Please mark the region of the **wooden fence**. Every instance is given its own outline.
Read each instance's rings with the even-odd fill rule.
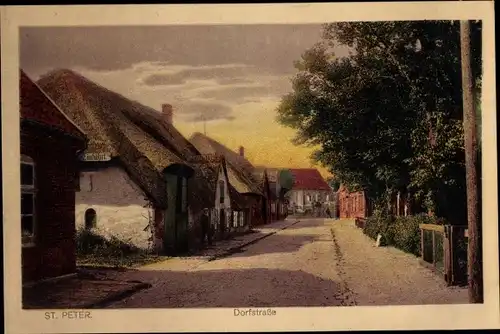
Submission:
[[[467,257],[467,231],[465,226],[442,225],[428,224],[420,224],[421,238],[421,262],[443,276],[448,285],[455,285],[465,283],[467,279],[467,267],[466,263]]]

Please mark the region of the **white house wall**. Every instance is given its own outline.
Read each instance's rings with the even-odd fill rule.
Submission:
[[[322,203],[332,201],[333,192],[321,190],[291,190],[289,197],[294,204],[301,208],[305,206],[310,205],[316,200]],[[330,196],[327,201],[327,195]],[[309,195],[309,200],[307,199]]]
[[[222,168],[220,168],[219,171],[216,190],[215,203],[216,212],[218,213],[220,209],[224,209],[226,213],[226,225],[228,225],[231,220],[231,202],[230,198],[228,185],[228,181],[224,172]],[[220,181],[224,181],[224,203],[220,203],[220,190],[219,183]]]
[[[80,191],[76,193],[76,228],[85,228],[85,211],[92,208],[96,211],[97,219],[94,231],[108,238],[112,235],[120,239],[131,243],[140,248],[147,248],[151,246],[148,240],[151,235],[151,230],[143,231],[149,225],[149,219],[153,219],[154,209],[148,206],[145,193],[132,181],[123,169],[116,167],[111,167],[97,171],[80,173]]]

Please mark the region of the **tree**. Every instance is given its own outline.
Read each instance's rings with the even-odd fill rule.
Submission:
[[[338,188],[339,190],[341,184],[340,183],[335,177],[328,177],[326,181],[330,187],[331,187],[334,192],[338,191]]]
[[[462,217],[447,206],[447,200],[452,193],[463,193],[465,179],[459,56],[459,28],[455,21],[415,21],[411,22],[371,22],[337,23],[325,25],[323,40],[312,48],[306,51],[296,65],[298,72],[293,81],[293,92],[284,97],[278,109],[278,121],[297,130],[296,144],[321,146],[313,155],[315,160],[328,167],[337,180],[352,190],[364,189],[371,198],[384,199],[388,205],[393,192],[410,190],[425,203],[425,207],[456,221]],[[473,77],[480,77],[480,39],[473,42]],[[337,58],[334,51],[338,44],[347,45],[353,50],[349,57]],[[473,29],[476,38],[480,30],[480,24],[475,23]],[[466,199],[457,198],[454,202],[455,206]]]

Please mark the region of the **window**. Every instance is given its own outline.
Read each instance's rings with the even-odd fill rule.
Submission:
[[[224,203],[224,199],[225,195],[224,190],[225,192],[225,185],[223,180],[220,180],[219,183],[219,191],[220,199],[220,203]]]
[[[94,209],[90,208],[85,211],[85,229],[89,230],[96,227],[97,218],[96,213],[96,212]]]
[[[21,220],[22,242],[23,245],[34,243],[35,231],[35,199],[36,195],[35,178],[35,165],[33,160],[29,157],[22,155],[20,169],[21,167]]]
[[[244,225],[244,221],[246,213],[247,212],[241,211],[240,211],[238,215],[239,217],[239,224],[242,228]]]
[[[233,211],[233,227],[238,227],[238,218],[239,212],[237,211]]]

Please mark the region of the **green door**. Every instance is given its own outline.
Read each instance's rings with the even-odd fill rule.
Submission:
[[[175,206],[176,200],[177,182],[177,178],[175,175],[167,174],[165,176],[167,184],[167,197],[168,201],[167,206],[164,217],[164,249],[167,254],[173,254],[175,251],[176,229],[176,225],[175,223],[176,219]]]
[[[164,241],[164,248],[167,253],[171,254],[188,251],[188,211],[187,188],[187,178],[171,174],[166,174],[168,198],[168,205],[164,219],[165,230]]]
[[[178,177],[177,179],[176,214],[176,218],[175,222],[176,226],[176,252],[186,252],[188,249],[188,206],[187,191],[188,185],[186,177]]]

